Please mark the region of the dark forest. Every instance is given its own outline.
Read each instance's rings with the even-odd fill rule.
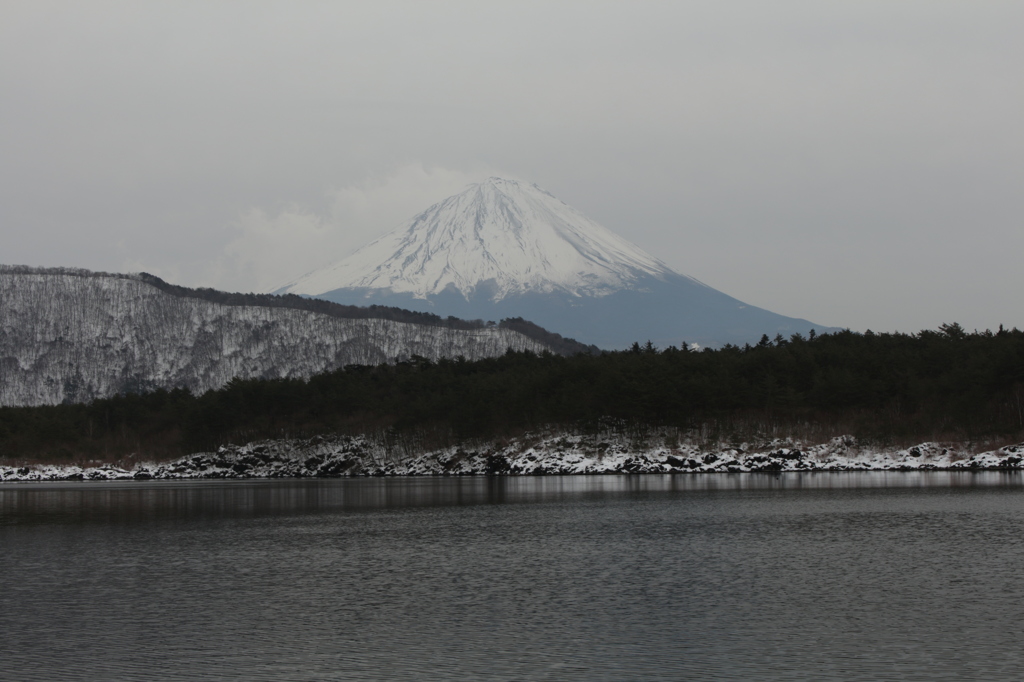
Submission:
[[[501,357],[473,362],[456,359],[434,363],[418,358],[394,365],[356,366],[304,380],[236,380],[221,389],[198,396],[179,390],[120,396],[90,403],[24,408],[0,408],[0,458],[9,462],[121,461],[128,458],[160,459],[263,438],[300,437],[330,433],[388,433],[413,437],[426,445],[444,445],[469,439],[498,438],[550,426],[586,431],[611,422],[633,430],[666,426],[728,438],[768,433],[797,436],[847,433],[868,441],[1015,439],[1024,435],[1024,333],[1016,329],[968,333],[955,323],[912,334],[838,332],[814,337],[764,338],[756,345],[697,350],[636,344],[630,350],[569,356],[510,352]]]

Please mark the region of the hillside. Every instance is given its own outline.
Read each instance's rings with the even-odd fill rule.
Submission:
[[[160,389],[183,388],[198,394],[224,385],[234,378],[300,378],[350,365],[374,365],[419,356],[432,360],[462,356],[470,360],[491,357],[513,350],[565,352],[579,347],[559,337],[544,343],[515,329],[387,309],[353,309],[291,297],[258,296],[174,287],[148,275],[119,275],[72,269],[39,269],[0,265],[0,406],[57,404]],[[544,330],[532,329],[533,335],[544,335]]]

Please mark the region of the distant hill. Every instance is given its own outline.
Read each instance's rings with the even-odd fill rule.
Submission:
[[[304,377],[350,365],[374,365],[419,356],[432,360],[462,356],[469,360],[501,355],[509,349],[569,354],[591,350],[518,319],[496,325],[382,307],[356,308],[298,297],[231,293],[174,286],[150,275],[108,274],[68,268],[45,269],[0,265],[0,406],[38,405],[76,402],[161,388],[185,388],[197,394],[224,385],[234,378]]]
[[[560,334],[610,350],[649,340],[661,347],[687,342],[708,346],[756,343],[761,337],[836,330],[801,319],[785,317],[744,303],[674,270],[537,186],[500,178],[490,178],[425,210],[403,226],[332,265],[310,273],[279,288],[276,293],[310,296],[345,304],[378,304],[465,318],[495,319],[521,317]]]

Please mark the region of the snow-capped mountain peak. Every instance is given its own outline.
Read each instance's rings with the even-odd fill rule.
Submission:
[[[278,293],[318,294],[339,289],[384,289],[421,298],[454,290],[467,297],[485,290],[490,299],[497,301],[514,294],[563,292],[575,295],[600,296],[626,287],[641,278],[677,275],[668,266],[535,185],[494,176],[428,208],[407,223],[334,264],[312,272],[278,289]]]
[[[612,350],[648,340],[660,345],[696,342],[703,346],[756,342],[760,337],[829,330],[804,320],[786,317],[744,303],[674,270],[537,186],[516,180],[490,178],[438,203],[341,261],[300,278],[275,291],[311,296],[347,305],[382,305],[466,319],[493,320],[523,318],[561,335]]]

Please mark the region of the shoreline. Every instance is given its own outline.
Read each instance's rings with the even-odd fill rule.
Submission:
[[[94,466],[56,465],[0,466],[0,482],[239,479],[388,477],[401,476],[487,476],[748,473],[875,471],[1024,471],[1024,443],[968,455],[965,444],[922,443],[905,449],[879,449],[860,445],[849,435],[812,445],[791,441],[773,441],[758,447],[745,444],[734,447],[703,449],[691,444],[636,449],[621,441],[602,441],[581,436],[557,435],[525,441],[515,440],[500,446],[494,444],[454,447],[403,457],[362,437],[338,436],[260,441],[243,445],[226,445],[213,452],[195,453],[164,463],[144,462],[127,469],[106,464]]]

